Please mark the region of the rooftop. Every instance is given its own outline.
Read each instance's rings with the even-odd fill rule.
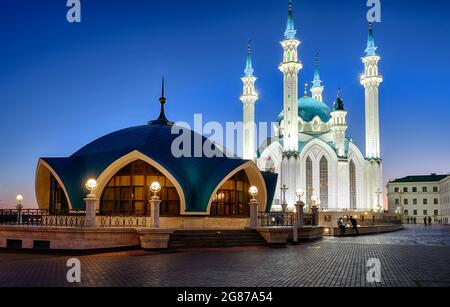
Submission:
[[[430,175],[422,175],[408,176],[403,178],[392,180],[391,179],[390,183],[400,183],[429,182],[438,182],[444,179],[450,175],[444,175],[432,174]]]

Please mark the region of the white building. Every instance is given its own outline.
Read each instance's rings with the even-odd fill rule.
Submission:
[[[392,180],[387,184],[388,195],[389,211],[393,213],[402,213],[405,219],[412,219],[416,218],[417,222],[423,222],[423,217],[433,217],[436,222],[442,219],[446,213],[448,218],[448,204],[450,189],[450,176],[444,175],[431,174],[427,176],[408,176],[403,178]],[[444,204],[446,204],[447,210]]]
[[[441,212],[442,222],[446,224],[449,224],[450,218],[450,176],[448,176],[440,182],[440,186],[439,188],[440,192]]]
[[[349,209],[362,211],[383,208],[382,162],[380,148],[379,109],[379,87],[383,80],[378,68],[380,57],[376,52],[373,30],[370,25],[367,47],[362,58],[364,69],[361,79],[361,85],[365,88],[366,149],[364,155],[346,133],[348,125],[343,101],[339,93],[332,108],[323,100],[324,86],[319,73],[319,62],[317,57],[314,76],[309,96],[305,85],[304,97],[299,97],[299,75],[303,67],[298,50],[301,44],[294,26],[292,3],[290,1],[287,25],[281,45],[283,49],[283,57],[279,68],[284,77],[283,109],[277,120],[278,124],[276,134],[256,151],[254,117],[255,104],[258,98],[255,89],[255,78],[249,51],[245,75],[242,79],[244,87],[241,99],[244,105],[244,139],[243,146],[245,159],[256,159],[259,168],[264,171],[272,171],[280,174],[274,203],[286,202],[291,207],[296,201],[296,190],[303,189],[306,193],[303,201],[310,205],[312,195],[320,199],[322,209],[335,210]],[[281,189],[285,185],[288,189],[283,201]]]

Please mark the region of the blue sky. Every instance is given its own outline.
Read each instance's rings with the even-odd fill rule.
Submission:
[[[24,193],[26,206],[35,205],[34,178],[38,157],[68,156],[89,142],[107,133],[123,128],[142,124],[157,117],[161,75],[167,76],[168,117],[174,121],[192,121],[194,113],[202,113],[205,121],[215,120],[221,122],[241,120],[242,107],[239,98],[242,88],[240,78],[243,74],[247,40],[253,40],[253,60],[260,98],[256,111],[257,121],[273,121],[282,109],[282,76],[277,67],[283,54],[280,45],[286,22],[287,0],[173,0],[169,1],[119,0],[82,0],[82,23],[69,25],[66,20],[66,0],[0,0],[0,204],[11,206],[17,193]],[[448,139],[450,107],[450,57],[450,2],[443,0],[382,0],[382,23],[374,25],[375,37],[381,59],[380,68],[385,80],[381,89],[381,124],[385,179],[412,174],[450,173],[450,143]],[[364,0],[295,0],[294,15],[298,36],[302,41],[300,56],[304,66],[300,76],[301,84],[312,79],[314,54],[319,51],[321,55],[321,74],[325,87],[325,99],[330,106],[339,86],[349,114],[349,134],[360,148],[364,149],[364,93],[358,79],[363,67],[361,61],[367,38],[366,5]]]

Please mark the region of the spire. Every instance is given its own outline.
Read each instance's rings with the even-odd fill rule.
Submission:
[[[294,39],[297,31],[295,29],[293,15],[293,11],[292,0],[290,0],[289,3],[289,7],[287,25],[286,30],[284,35],[286,39]]]
[[[248,49],[246,63],[246,67],[244,71],[246,77],[252,77],[254,72],[253,65],[252,67],[251,50],[251,41],[249,41],[248,44]]]
[[[369,29],[368,38],[367,47],[365,51],[366,56],[372,56],[376,55],[376,50],[378,49],[375,45],[374,35],[373,32],[373,28],[372,23],[369,23]]]
[[[162,95],[160,99],[159,100],[161,107],[160,115],[158,119],[153,121],[151,121],[150,120],[149,125],[166,125],[170,126],[174,125],[174,123],[169,121],[166,117],[165,112],[165,107],[164,107],[166,103],[165,92],[165,80],[163,76],[162,81]]]
[[[337,92],[337,97],[334,103],[334,111],[343,111],[345,110],[344,105],[344,103],[341,97],[340,92],[340,87]]]
[[[313,82],[313,87],[320,87],[322,84],[322,82],[320,78],[319,65],[319,52],[317,52],[315,62],[314,78],[312,84]]]

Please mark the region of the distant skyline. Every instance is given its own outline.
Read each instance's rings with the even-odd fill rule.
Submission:
[[[242,105],[239,101],[248,40],[252,39],[252,56],[260,99],[256,106],[256,121],[273,122],[283,108],[282,75],[277,68],[283,54],[280,44],[286,24],[288,0],[194,0],[150,1],[138,0],[82,1],[82,21],[79,25],[66,23],[66,0],[0,0],[0,205],[14,206],[16,193],[24,194],[26,207],[35,206],[34,178],[38,157],[62,157],[70,155],[88,143],[106,134],[123,128],[144,124],[158,115],[161,77],[166,76],[167,115],[170,120],[192,122],[194,113],[202,113],[205,121],[242,121]],[[450,143],[448,139],[450,107],[450,59],[448,55],[450,48],[450,5],[449,1],[401,0],[392,1],[382,0],[382,22],[374,25],[375,39],[381,56],[380,69],[385,79],[380,90],[381,141],[385,181],[410,175],[450,174]],[[304,66],[300,74],[300,94],[304,83],[312,81],[315,52],[320,52],[320,69],[325,88],[325,102],[331,106],[339,87],[348,113],[349,128],[348,134],[360,148],[364,150],[364,91],[358,80],[364,66],[361,62],[367,39],[366,0],[294,0],[294,15],[298,38],[302,41],[299,54]]]

